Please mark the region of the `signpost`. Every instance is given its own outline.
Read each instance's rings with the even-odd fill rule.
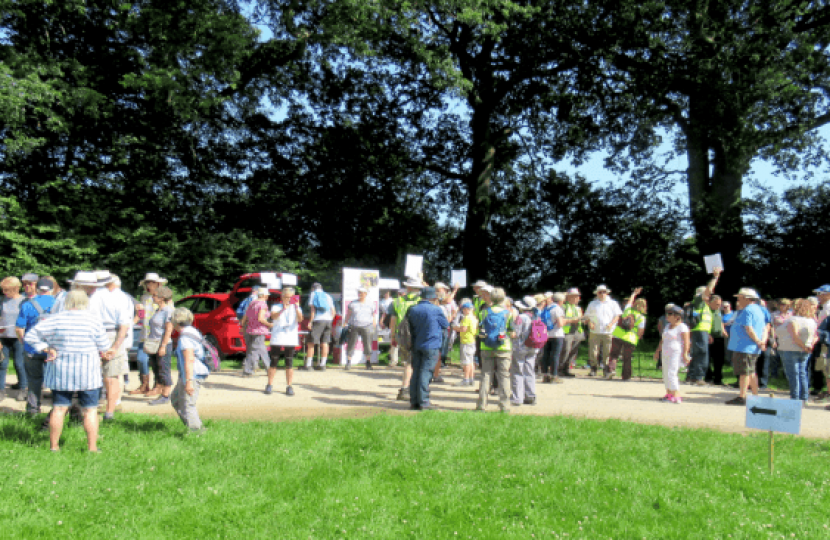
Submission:
[[[770,455],[769,459],[770,473],[774,473],[774,431],[789,433],[796,435],[800,434],[802,404],[800,400],[779,399],[748,395],[746,406],[746,427],[754,429],[768,430],[770,434]]]

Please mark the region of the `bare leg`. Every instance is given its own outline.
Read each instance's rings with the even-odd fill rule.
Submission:
[[[276,367],[269,367],[267,373],[267,383],[269,386],[272,385],[277,371]]]
[[[64,420],[68,407],[54,407],[51,413],[49,426],[50,440],[50,449],[54,451],[59,450],[59,442],[64,423]]]
[[[319,365],[324,366],[326,365],[327,360],[329,352],[329,343],[320,343],[320,355]]]
[[[750,376],[744,375],[739,376],[739,394],[741,398],[746,398],[747,390],[748,385],[750,380]],[[755,386],[755,393],[757,393],[757,380]]]
[[[309,345],[307,346],[305,362],[305,367],[310,367],[313,365],[314,355],[314,349],[315,347],[313,343],[309,343]]]
[[[290,367],[286,369],[286,382],[287,386],[291,386],[293,381],[293,377],[294,369]]]
[[[111,415],[115,412],[116,405],[121,396],[121,385],[119,377],[106,377],[104,381],[107,393],[107,405],[106,412]]]
[[[405,366],[402,381],[402,388],[408,388],[410,384],[410,380],[412,376],[413,371],[410,362]]]
[[[759,392],[758,381],[757,373],[753,373],[753,374],[749,376],[749,385],[752,391],[753,395],[757,396]],[[744,394],[747,392],[744,390]]]
[[[98,428],[98,416],[95,408],[89,408],[84,410],[84,429],[86,433],[88,442],[88,451],[95,452],[98,450],[97,446]]]

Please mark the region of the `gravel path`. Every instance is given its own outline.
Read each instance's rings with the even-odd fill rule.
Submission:
[[[266,379],[262,370],[254,378],[242,378],[239,371],[213,373],[205,384],[199,399],[199,410],[203,418],[279,421],[318,417],[347,418],[363,417],[379,413],[398,414],[418,414],[409,410],[408,402],[395,401],[403,368],[376,367],[371,372],[362,367],[346,371],[335,365],[324,372],[295,370],[294,381],[295,397],[285,396],[285,371],[278,371],[272,396],[263,394]],[[598,419],[611,419],[670,426],[701,427],[733,432],[751,432],[745,426],[745,407],[725,406],[724,401],[738,395],[735,390],[718,387],[695,387],[682,385],[680,391],[684,401],[681,405],[662,403],[657,400],[665,393],[662,381],[607,381],[587,378],[587,370],[576,370],[577,378],[565,380],[563,384],[537,384],[538,405],[511,407],[511,413],[545,416],[560,415]],[[441,410],[461,411],[474,409],[477,395],[473,387],[452,387],[460,378],[460,368],[450,368],[442,373],[447,383],[432,385],[431,402]],[[830,411],[824,410],[824,405],[811,403],[803,412],[801,434],[812,438],[830,438]],[[149,398],[125,395],[122,400],[123,411],[169,416],[175,414],[169,406],[152,407],[147,405]],[[23,410],[23,404],[7,396],[0,409],[9,412]],[[497,414],[497,402],[492,397],[487,411]],[[137,372],[132,372],[130,390],[136,386]],[[779,392],[776,397],[787,398],[789,393]]]

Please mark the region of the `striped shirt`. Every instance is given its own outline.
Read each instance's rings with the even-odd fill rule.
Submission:
[[[55,315],[39,323],[26,334],[25,341],[38,352],[42,352],[47,348],[57,349],[57,357],[54,362],[46,362],[44,376],[44,386],[59,391],[89,390],[99,388],[103,385],[99,351],[106,351],[109,347],[109,342],[101,320],[87,310],[68,310]]]

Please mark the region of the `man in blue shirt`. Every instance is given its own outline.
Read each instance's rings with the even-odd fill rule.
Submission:
[[[745,405],[747,389],[750,385],[754,396],[758,394],[758,381],[756,373],[756,363],[759,355],[765,349],[768,336],[768,328],[763,310],[757,303],[759,296],[753,289],[741,288],[736,296],[736,302],[738,311],[731,326],[727,348],[730,352],[734,371],[739,378],[740,396],[725,403],[729,405]]]
[[[429,403],[429,385],[434,370],[439,358],[443,333],[450,325],[443,311],[437,304],[437,296],[435,288],[427,287],[422,290],[420,302],[409,309],[406,316],[410,323],[413,345],[411,360],[413,379],[410,384],[410,400],[411,408],[417,410],[423,410],[435,408]]]
[[[18,338],[24,345],[24,362],[28,383],[28,388],[26,412],[32,415],[40,412],[44,366],[47,355],[38,353],[24,341],[25,333],[37,324],[42,317],[50,312],[55,302],[55,298],[51,294],[53,286],[49,279],[42,278],[37,281],[37,296],[21,303],[20,310],[16,323],[16,334]]]

